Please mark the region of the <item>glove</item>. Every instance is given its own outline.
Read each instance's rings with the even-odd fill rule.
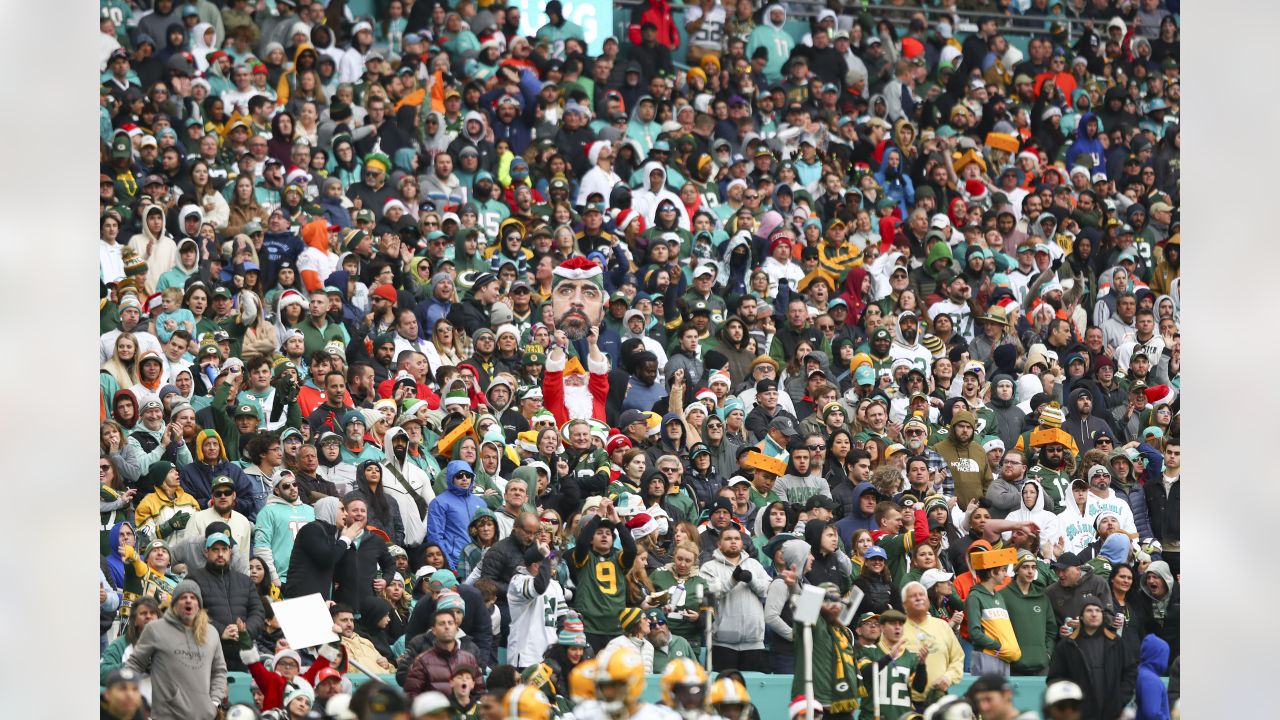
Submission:
[[[189,521],[191,516],[189,512],[183,511],[178,513],[169,521],[174,529],[181,530],[185,528]]]
[[[242,650],[249,650],[254,648],[254,639],[251,633],[247,631],[243,631],[238,634],[237,641]]]
[[[256,648],[252,647],[252,641],[250,641],[250,647],[241,649],[239,653],[239,656],[242,662],[246,667],[260,661],[261,657],[259,652]]]
[[[120,548],[120,554],[123,561],[127,563],[132,562],[138,558],[136,549],[131,545],[122,545]]]
[[[745,583],[750,582],[752,578],[752,573],[741,566],[739,566],[733,571],[732,576],[737,581]]]

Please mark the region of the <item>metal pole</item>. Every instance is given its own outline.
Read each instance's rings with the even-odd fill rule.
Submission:
[[[348,663],[368,676],[373,680],[385,684],[383,680],[375,673],[371,671],[356,661],[348,657]]]
[[[806,622],[803,626],[803,636],[805,648],[805,676],[806,720],[814,720],[813,706],[815,702],[815,691],[813,681],[813,671],[812,664],[813,654],[812,624]]]
[[[872,661],[872,688],[873,702],[874,720],[881,720],[880,701],[880,683],[879,670],[875,661]]]

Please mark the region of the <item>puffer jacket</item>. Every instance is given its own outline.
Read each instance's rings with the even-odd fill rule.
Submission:
[[[235,623],[238,618],[245,622],[245,631],[254,636],[265,626],[265,614],[257,588],[246,574],[228,568],[220,569],[207,564],[203,567],[192,569],[186,578],[200,586],[203,598],[203,607],[207,611],[210,623],[220,636],[227,625]],[[240,660],[238,642],[223,639],[222,646],[227,665],[234,669],[243,669],[243,664]]]
[[[450,681],[454,672],[460,665],[471,665],[478,668],[480,664],[472,653],[462,649],[460,644],[455,643],[453,651],[445,651],[438,647],[433,647],[417,656],[410,667],[403,688],[407,695],[413,697],[423,692],[433,690],[443,693],[450,693]],[[483,677],[477,677],[475,692],[483,694],[485,690]]]

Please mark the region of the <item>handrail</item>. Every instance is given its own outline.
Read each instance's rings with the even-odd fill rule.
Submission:
[[[931,19],[948,17],[956,21],[955,30],[961,32],[971,32],[977,29],[979,21],[990,18],[1005,21],[1007,25],[999,28],[1002,33],[1008,35],[1033,35],[1046,32],[1047,28],[1023,27],[1025,23],[1056,22],[1066,25],[1069,38],[1074,41],[1078,36],[1079,29],[1088,24],[1101,25],[1097,20],[1065,16],[1047,16],[1009,15],[981,10],[950,10],[943,8],[923,6],[898,6],[880,3],[866,3],[860,8],[846,9],[845,13],[865,11],[878,18],[885,18],[896,21],[904,21],[918,11]],[[810,20],[827,7],[823,0],[786,0],[788,18]],[[614,0],[619,7],[632,7],[644,4],[647,0]],[[672,11],[679,11],[696,5],[696,3],[672,3]]]

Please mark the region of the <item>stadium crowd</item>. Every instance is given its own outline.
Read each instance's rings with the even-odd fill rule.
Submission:
[[[556,0],[521,18],[520,5],[480,0],[100,0],[100,581],[102,718],[731,719],[758,717],[742,672],[791,675],[791,718],[1168,718],[1177,716],[1180,594],[1179,18],[1177,0],[968,0],[925,10],[893,5],[644,0],[615,10],[631,14],[623,37],[590,38]],[[318,593],[328,602],[337,643],[291,648],[271,605]],[[1014,708],[1011,676],[1044,676],[1042,707]],[[807,640],[794,612],[806,585],[822,589],[821,615]],[[228,702],[228,681],[251,676],[255,708]],[[647,676],[657,675],[663,701],[642,702]]]

